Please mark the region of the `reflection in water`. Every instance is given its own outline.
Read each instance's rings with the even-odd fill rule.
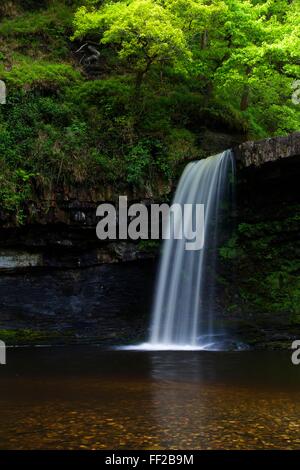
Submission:
[[[297,403],[296,391],[299,390],[299,373],[290,365],[288,355],[269,353],[248,352],[248,353],[229,353],[222,355],[218,353],[204,353],[168,354],[156,353],[151,354],[152,370],[152,378],[153,410],[159,432],[159,438],[162,448],[218,449],[298,448],[300,443],[300,426],[298,422],[300,415],[300,407]]]
[[[151,385],[153,408],[153,415],[156,421],[161,448],[166,448],[181,449],[183,445],[186,449],[201,448],[208,448],[205,433],[201,434],[201,430],[205,429],[206,419],[206,406],[204,406],[201,382],[203,377],[203,368],[201,368],[201,361],[197,360],[197,355],[193,354],[178,355],[177,359],[172,353],[161,354],[151,354],[152,372],[152,381]],[[195,406],[195,391],[200,392],[197,398],[197,411],[192,408]],[[197,430],[193,430],[193,424],[197,419]],[[193,389],[196,383],[197,390]],[[202,408],[202,412],[198,413],[200,408]],[[195,410],[197,413],[197,418],[195,417]]]
[[[1,368],[0,413],[0,448],[16,449],[207,449],[300,448],[300,404],[297,398],[300,382],[298,368],[290,365],[290,354],[253,352],[226,353],[192,352],[154,352],[102,351],[97,348],[82,348],[14,351],[6,368]]]

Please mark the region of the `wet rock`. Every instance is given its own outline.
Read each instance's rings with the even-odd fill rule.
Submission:
[[[108,264],[82,269],[59,270],[55,269],[42,269],[38,271],[1,274],[0,285],[0,340],[2,331],[20,331],[25,330],[37,332],[34,337],[41,341],[40,332],[48,332],[45,338],[45,342],[65,343],[73,340],[77,342],[85,341],[109,344],[125,344],[132,341],[145,340],[147,336],[148,320],[150,312],[155,269],[155,262],[149,261],[114,264]],[[11,335],[13,344],[19,343],[18,335]],[[26,343],[26,336],[22,335],[22,343]]]
[[[252,165],[259,167],[266,163],[297,156],[300,156],[300,132],[296,132],[286,136],[269,138],[257,141],[249,141],[241,144],[233,149],[238,162],[241,167],[248,167]]]

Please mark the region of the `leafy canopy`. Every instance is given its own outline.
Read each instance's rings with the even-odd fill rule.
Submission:
[[[151,68],[152,82],[159,86],[159,78],[153,81],[153,74],[164,72],[166,78],[175,73],[182,74],[182,80],[188,79],[189,86],[204,96],[208,105],[227,111],[239,113],[241,122],[244,122],[253,136],[263,136],[272,133],[286,133],[299,128],[299,109],[292,102],[292,84],[300,75],[300,0],[125,0],[115,2],[105,1],[99,6],[83,6],[76,11],[74,22],[74,38],[96,37],[103,46],[110,46],[112,54],[116,51],[118,60],[136,73],[139,87]]]
[[[176,16],[153,0],[134,0],[128,3],[124,2],[108,3],[98,10],[93,9],[89,11],[86,7],[81,7],[75,15],[74,23],[75,29],[74,38],[82,37],[91,32],[101,32],[100,44],[114,44],[118,46],[118,55],[121,60],[129,61],[133,59],[135,71],[146,72],[154,62],[171,63],[176,67],[183,67],[184,62],[188,61],[191,56],[184,33],[180,27]]]

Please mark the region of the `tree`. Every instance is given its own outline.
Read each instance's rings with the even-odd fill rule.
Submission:
[[[142,83],[147,73],[154,64],[171,64],[179,70],[184,71],[185,65],[191,57],[184,35],[178,24],[177,17],[153,0],[133,0],[129,2],[105,3],[98,9],[93,8],[89,10],[85,7],[81,7],[75,14],[74,24],[75,28],[74,38],[85,36],[90,33],[99,33],[101,44],[113,44],[117,47],[119,59],[132,64],[135,75],[135,81],[136,95],[139,96]]]
[[[227,52],[213,75],[213,80],[215,92],[215,98],[230,103],[244,115],[256,133],[263,135],[276,132],[284,133],[299,128],[299,111],[291,102],[292,93],[291,88],[293,81],[299,77],[300,67],[300,55],[299,0],[290,1],[286,0],[251,1],[227,0],[226,2],[229,8],[221,31],[224,38],[226,29],[229,40]]]
[[[300,0],[165,0],[164,5],[181,20],[181,26],[185,34],[193,56],[191,63],[191,76],[198,77],[206,93],[206,97],[210,105],[217,103],[226,108],[231,108],[239,112],[242,119],[248,122],[255,134],[265,135],[279,130],[284,133],[299,128],[299,110],[291,102],[291,85],[300,75]]]
[[[228,113],[235,118],[243,128],[250,130],[250,136],[264,136],[274,132],[284,133],[299,128],[299,107],[292,103],[293,83],[300,75],[300,0],[125,0],[114,2],[105,1],[99,6],[81,7],[76,13],[74,23],[75,28],[74,39],[93,34],[98,35],[100,44],[110,44],[117,50],[118,58],[124,65],[124,70],[131,68],[135,75],[135,86],[136,96],[140,97],[141,85],[145,80],[150,69],[158,88],[160,82],[158,72],[163,71],[169,82],[171,90],[174,72],[182,78],[190,89],[201,94],[206,107],[217,109],[219,113]]]

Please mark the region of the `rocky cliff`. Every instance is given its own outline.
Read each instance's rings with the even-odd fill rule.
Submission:
[[[223,300],[221,309],[229,323],[239,325],[243,332],[239,331],[239,337],[245,334],[247,342],[272,347],[285,343],[290,344],[292,339],[299,337],[300,311],[300,193],[299,189],[300,171],[300,133],[295,133],[288,136],[253,142],[246,142],[234,149],[237,162],[237,211],[235,219],[236,228],[234,234],[220,249],[222,269],[220,289],[220,296]]]
[[[277,162],[280,160],[300,156],[300,131],[286,136],[278,137],[274,137],[257,141],[251,141],[245,142],[234,148],[236,158],[239,168],[243,168],[253,166],[260,167],[269,162]]]
[[[0,236],[0,333],[13,342],[33,342],[91,340],[114,343],[146,338],[155,274],[155,261],[159,247],[143,242],[100,242],[95,235],[96,206],[102,202],[115,202],[117,197],[112,188],[90,191],[79,188],[62,187],[48,192],[37,183],[36,197],[27,203],[25,224],[16,227],[2,212]],[[233,237],[220,247],[219,298],[219,309],[231,329],[240,331],[236,333],[252,344],[276,344],[292,338],[299,322],[300,288],[299,284],[300,262],[299,230],[300,212],[300,132],[288,136],[244,143],[234,148],[237,164],[237,210],[235,216],[236,231]],[[155,194],[146,189],[137,192],[123,188],[130,201],[149,203],[171,199],[173,184],[158,182]],[[22,333],[25,327],[29,335]]]

